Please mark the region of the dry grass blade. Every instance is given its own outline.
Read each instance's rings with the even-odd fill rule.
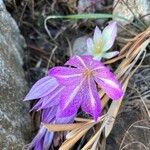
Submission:
[[[76,117],[75,120],[75,121],[80,122],[88,122],[93,120],[89,119],[88,119]]]
[[[69,150],[81,137],[87,133],[87,131],[94,125],[90,125],[88,126],[84,129],[79,132],[73,137],[70,139],[65,141],[59,149],[60,150]]]
[[[105,137],[107,138],[111,131],[113,127],[114,122],[120,107],[122,100],[122,99],[119,101],[113,101],[108,111],[108,116],[109,114],[110,118],[114,118],[110,123],[105,126]],[[139,58],[139,57],[141,54],[141,52],[143,52],[149,43],[150,41],[150,39],[147,39],[139,48],[140,52],[139,54],[135,59],[134,65],[130,67],[134,68],[133,67]],[[132,75],[130,74],[126,80],[126,84],[123,85],[124,93],[127,87],[128,83],[128,82],[130,78]],[[139,65],[134,69],[132,74],[136,71],[141,64],[145,56],[145,54]]]
[[[126,146],[126,144],[123,148],[123,143],[125,139],[125,138],[129,132],[130,129],[135,126],[135,124],[146,121],[147,120],[139,120],[135,122],[130,125],[125,134],[120,145],[119,150],[121,150],[125,148]],[[128,145],[128,144],[127,143],[127,145]],[[146,148],[146,150],[147,150],[147,149]]]
[[[107,122],[106,119],[102,124],[100,128],[96,133],[86,144],[81,150],[88,150],[88,148],[90,148],[94,142],[98,140],[101,134],[103,129],[105,126]]]
[[[129,80],[133,74],[141,64],[145,56],[145,53],[143,57],[143,58],[138,66],[131,72],[131,71],[134,67],[139,58],[145,49],[148,45],[150,41],[149,39],[147,39],[150,35],[150,28],[149,28],[144,32],[139,35],[141,36],[137,35],[137,38],[134,38],[133,42],[130,42],[126,44],[128,45],[124,47],[127,48],[128,48],[128,54],[126,57],[118,67],[115,73],[117,74],[117,78],[121,80],[122,79],[126,79],[124,85],[123,83],[123,87],[125,92]],[[113,127],[114,122],[121,104],[122,100],[121,98],[121,100],[117,102],[115,101],[113,102],[108,111],[108,124],[106,124],[105,129],[105,136],[107,137],[111,131]],[[102,98],[102,106],[104,107],[107,103],[109,99],[106,95]],[[108,63],[112,63],[115,61],[109,61],[111,62],[106,62],[106,64]],[[99,134],[96,133],[94,136]],[[123,47],[124,51],[126,50]],[[113,117],[113,120],[109,120],[112,119]],[[129,47],[130,45],[130,49]],[[97,138],[99,138],[98,136]],[[123,68],[125,69],[122,69]],[[94,144],[95,146],[95,143]]]
[[[44,124],[44,127],[48,129],[48,131],[69,131],[74,129],[81,128],[83,125],[84,127],[86,123],[74,123],[72,124]]]
[[[90,127],[94,126],[94,123],[90,123],[90,124],[85,125],[80,128],[75,129],[71,131],[66,135],[66,139],[68,140],[72,138],[78,134],[78,133],[87,128],[90,126],[92,126]]]
[[[108,117],[107,115],[108,119],[108,122],[105,126],[105,137],[107,138],[111,131],[113,127],[115,120],[115,119],[117,115],[122,101],[123,97],[121,99],[117,101],[113,101],[107,113]],[[128,84],[128,80],[127,79],[123,86],[123,89],[125,93]]]
[[[97,121],[98,122],[95,122],[92,120],[89,122],[85,124],[81,128],[75,129],[68,133],[66,137],[67,139],[62,145],[60,148],[61,150],[65,150],[63,149],[67,150],[71,148],[82,136],[86,134],[87,131],[91,128],[97,123],[101,122],[105,119],[105,115],[104,115],[100,117],[99,117]]]

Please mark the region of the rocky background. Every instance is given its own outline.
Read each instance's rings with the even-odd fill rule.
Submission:
[[[9,150],[11,149],[18,150],[22,149],[23,146],[29,142],[31,135],[31,119],[28,112],[30,106],[26,103],[22,101],[28,89],[27,83],[25,79],[24,71],[22,67],[23,63],[23,56],[25,44],[25,41],[22,35],[21,35],[17,25],[15,21],[11,16],[6,9],[4,4],[2,0],[0,0],[0,149],[3,150]]]

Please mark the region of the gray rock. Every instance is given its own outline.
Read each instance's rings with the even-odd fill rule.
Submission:
[[[29,107],[24,101],[23,103],[23,99],[27,90],[27,84],[24,77],[24,73],[22,67],[22,59],[21,55],[23,54],[23,49],[22,49],[25,44],[24,40],[20,34],[16,23],[12,18],[8,12],[6,10],[2,0],[0,0],[0,102],[0,149],[3,150],[20,150],[25,144],[29,142],[30,135],[31,131],[30,129],[31,125],[30,118],[28,114]]]
[[[20,32],[16,23],[9,13],[7,11],[4,5],[3,0],[0,0],[0,31],[1,41],[6,41],[6,43],[10,42],[9,43],[9,45],[7,44],[9,46],[8,51],[10,55],[13,54],[16,58],[17,62],[23,64],[21,55],[23,55],[22,47],[25,47],[26,46],[25,41],[23,37],[23,36],[20,35]]]
[[[144,16],[143,19],[149,26],[150,22],[150,15],[148,15],[150,12],[150,1],[148,0],[129,0],[119,1],[118,3],[118,0],[114,0],[114,5],[115,7],[113,11],[113,15],[118,15],[124,18],[129,20],[129,22],[126,21],[122,19],[119,19],[115,17],[114,20],[116,20],[120,22],[120,23],[124,25],[129,24],[134,21],[135,15],[137,18],[141,18],[139,17]]]

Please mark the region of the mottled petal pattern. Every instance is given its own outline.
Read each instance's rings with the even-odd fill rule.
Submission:
[[[82,95],[83,95],[82,98],[83,96],[82,105],[81,103],[82,110],[91,115],[92,115],[93,119],[94,117],[95,122],[99,116],[101,112],[100,98],[99,97],[96,87],[96,85],[93,79],[89,78],[88,79],[86,84],[84,84],[84,90],[81,92],[83,92]]]
[[[84,60],[87,60],[92,59],[92,56],[88,55],[85,55],[81,57],[79,56],[74,56],[68,60],[65,64],[66,65],[72,66],[77,68],[81,70],[82,71],[85,69],[87,69],[87,63],[84,62]]]
[[[64,88],[65,87],[62,87],[58,86],[55,90],[46,96],[40,99],[42,100],[39,101],[42,101],[42,105],[38,108],[40,109],[38,110],[47,108],[58,105],[60,100],[60,95],[62,91]]]
[[[64,85],[68,85],[76,83],[78,84],[82,75],[82,73],[79,69],[66,67],[56,67],[52,68],[49,72],[49,75],[55,77],[60,84]]]
[[[60,104],[60,115],[61,117],[65,117],[70,116],[76,113],[77,113],[78,108],[79,108],[82,101],[81,98],[81,90],[83,82],[82,80],[79,84],[79,85],[76,86],[72,85],[72,86],[70,85],[69,87],[64,89],[60,98],[61,99]]]
[[[51,144],[54,136],[54,132],[52,132],[46,131],[43,142],[43,150],[49,150]]]
[[[108,68],[104,68],[106,69],[100,69],[95,71],[95,75],[94,78],[97,83],[105,92],[111,99],[116,100],[120,98],[123,94],[122,87],[121,89],[121,84],[118,82],[116,78],[113,74]]]
[[[56,115],[56,114],[58,107],[59,106],[53,106],[53,107],[45,109],[43,109],[41,117],[41,119],[42,117],[41,122],[47,123],[52,122]]]
[[[45,134],[47,129],[43,127],[41,128],[40,129],[37,134],[34,138],[30,144],[29,149],[35,148],[33,147],[39,148],[39,150],[42,150],[42,147],[43,143],[42,138],[43,138]]]

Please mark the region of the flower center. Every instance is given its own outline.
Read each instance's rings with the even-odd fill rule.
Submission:
[[[101,52],[103,45],[103,41],[101,40],[96,43],[95,53],[98,54]]]
[[[87,69],[83,72],[83,76],[86,77],[91,77],[92,75],[92,70]]]

